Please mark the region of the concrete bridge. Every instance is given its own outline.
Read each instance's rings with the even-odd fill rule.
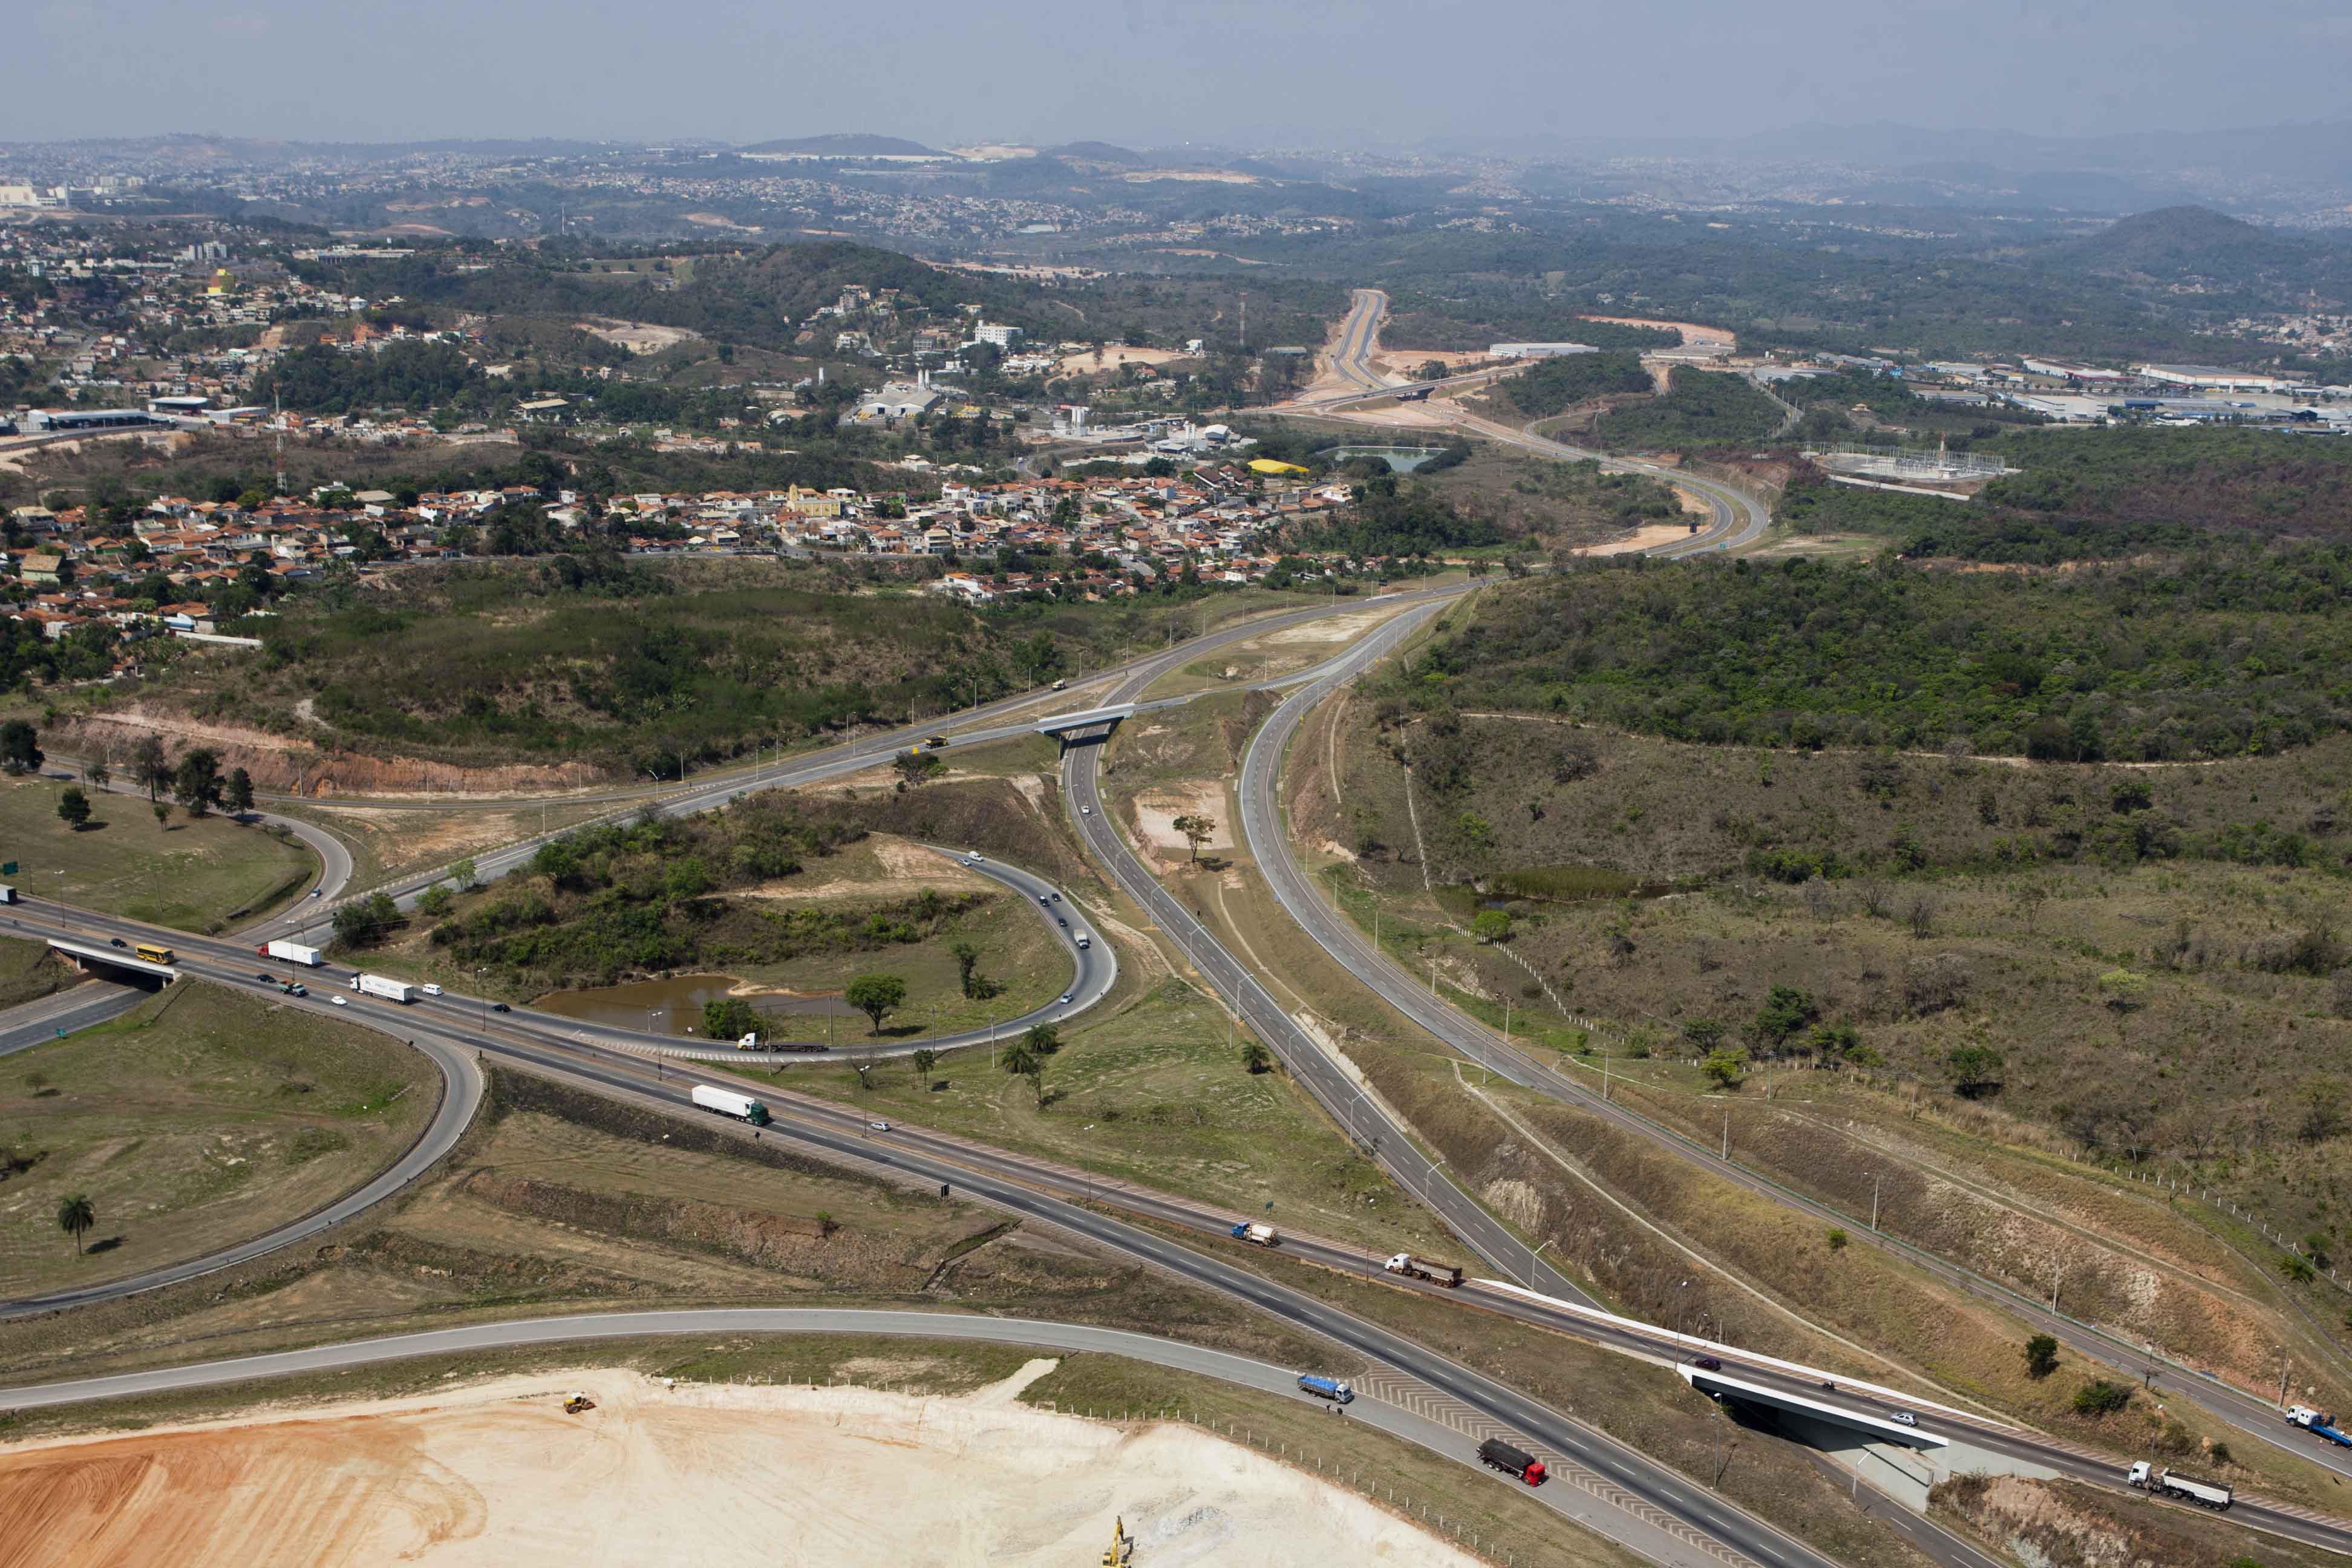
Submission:
[[[145,983],[155,989],[182,977],[175,966],[149,963],[127,950],[50,937],[47,946],[71,958],[85,973],[98,973]]]
[[[1037,722],[1034,727],[1036,732],[1056,738],[1066,751],[1073,745],[1099,743],[1108,739],[1118,724],[1136,712],[1138,707],[1131,702],[1054,716]]]

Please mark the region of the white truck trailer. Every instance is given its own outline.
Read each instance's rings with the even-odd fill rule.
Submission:
[[[298,942],[283,940],[270,940],[258,950],[259,955],[268,958],[276,959],[309,967],[319,967],[324,963],[321,950]]]
[[[2231,1489],[2194,1481],[2141,1460],[2131,1466],[2125,1478],[2127,1485],[2158,1495],[2169,1497],[2219,1511],[2230,1508],[2233,1496]]]
[[[353,976],[350,988],[355,992],[403,1004],[413,1003],[420,993],[419,987],[411,983],[384,976],[362,973]]]
[[[706,1085],[696,1085],[691,1091],[691,1101],[698,1108],[747,1121],[755,1126],[767,1126],[772,1119],[764,1104],[751,1097]]]

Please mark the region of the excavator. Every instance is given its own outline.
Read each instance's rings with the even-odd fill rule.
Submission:
[[[1135,1540],[1124,1531],[1123,1515],[1115,1520],[1114,1534],[1112,1543],[1101,1555],[1099,1568],[1129,1568],[1132,1562]]]

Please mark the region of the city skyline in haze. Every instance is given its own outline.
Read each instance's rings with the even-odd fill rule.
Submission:
[[[229,0],[194,21],[145,25],[79,0],[35,5],[14,29],[24,69],[0,102],[0,140],[50,141],[183,132],[291,141],[380,142],[528,138],[740,143],[836,132],[871,132],[944,146],[1101,140],[1147,146],[1464,147],[1544,153],[1572,142],[1735,139],[1802,126],[1885,124],[2066,138],[2331,121],[2352,115],[2352,3],[2287,0],[2250,12],[2181,0],[2079,0],[1933,8],[1800,0],[1775,7],[1694,0],[1667,17],[1585,0],[1412,5],[1303,0],[1282,8],[1206,0],[1181,8],[1045,9],[916,0],[871,15],[800,3],[686,0],[654,13],[604,0],[459,5],[451,0],[330,13],[289,0]]]

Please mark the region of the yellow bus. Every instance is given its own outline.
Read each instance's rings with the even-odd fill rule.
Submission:
[[[152,963],[168,965],[175,963],[175,956],[173,949],[151,943],[142,942],[135,945],[133,951],[138,959]]]

